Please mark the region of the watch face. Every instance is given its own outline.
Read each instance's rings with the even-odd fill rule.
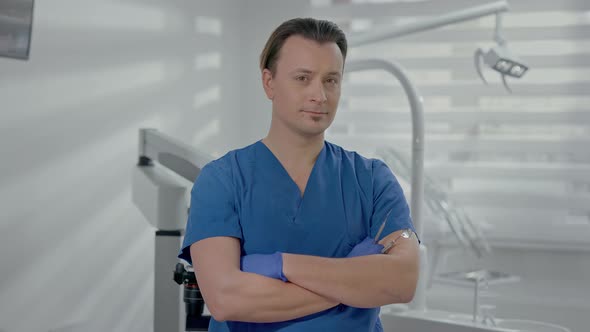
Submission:
[[[381,253],[388,253],[391,248],[395,246],[395,244],[400,237],[407,239],[410,238],[413,232],[411,229],[406,229],[408,230],[405,230],[395,239],[391,241],[386,245],[384,247]]]

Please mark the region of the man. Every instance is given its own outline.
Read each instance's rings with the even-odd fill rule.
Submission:
[[[384,162],[366,158],[325,141],[324,133],[334,119],[338,105],[347,46],[344,34],[334,23],[312,19],[294,19],[283,23],[271,35],[261,55],[262,84],[266,95],[272,102],[272,121],[268,134],[264,139],[242,149],[232,151],[204,167],[192,190],[191,207],[183,247],[179,256],[193,264],[201,291],[212,316],[209,331],[382,331],[378,316],[381,305],[411,301],[418,276],[418,240],[414,237],[398,238],[403,231],[413,229],[407,204],[399,184]],[[373,241],[384,219],[386,224],[378,244]],[[395,246],[385,254],[380,254],[384,246],[397,238]]]

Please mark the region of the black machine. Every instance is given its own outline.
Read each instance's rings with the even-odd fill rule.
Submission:
[[[174,281],[180,285],[183,285],[183,300],[185,304],[186,318],[186,331],[207,331],[211,317],[208,315],[203,315],[205,303],[198,286],[195,274],[191,271],[191,267],[188,271],[182,263],[177,263],[174,273]]]

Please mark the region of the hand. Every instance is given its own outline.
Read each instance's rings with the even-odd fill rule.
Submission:
[[[363,256],[375,254],[380,254],[384,247],[384,246],[377,243],[374,243],[374,239],[368,236],[366,238],[355,246],[347,256],[348,258],[353,257]]]
[[[283,273],[283,264],[282,253],[278,252],[272,254],[254,254],[241,256],[240,267],[243,272],[247,272],[254,273],[271,278],[281,280],[287,283],[287,279]]]

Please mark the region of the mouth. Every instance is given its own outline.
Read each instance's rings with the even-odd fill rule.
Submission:
[[[301,110],[302,112],[314,115],[325,115],[329,113],[324,111],[308,110]]]

